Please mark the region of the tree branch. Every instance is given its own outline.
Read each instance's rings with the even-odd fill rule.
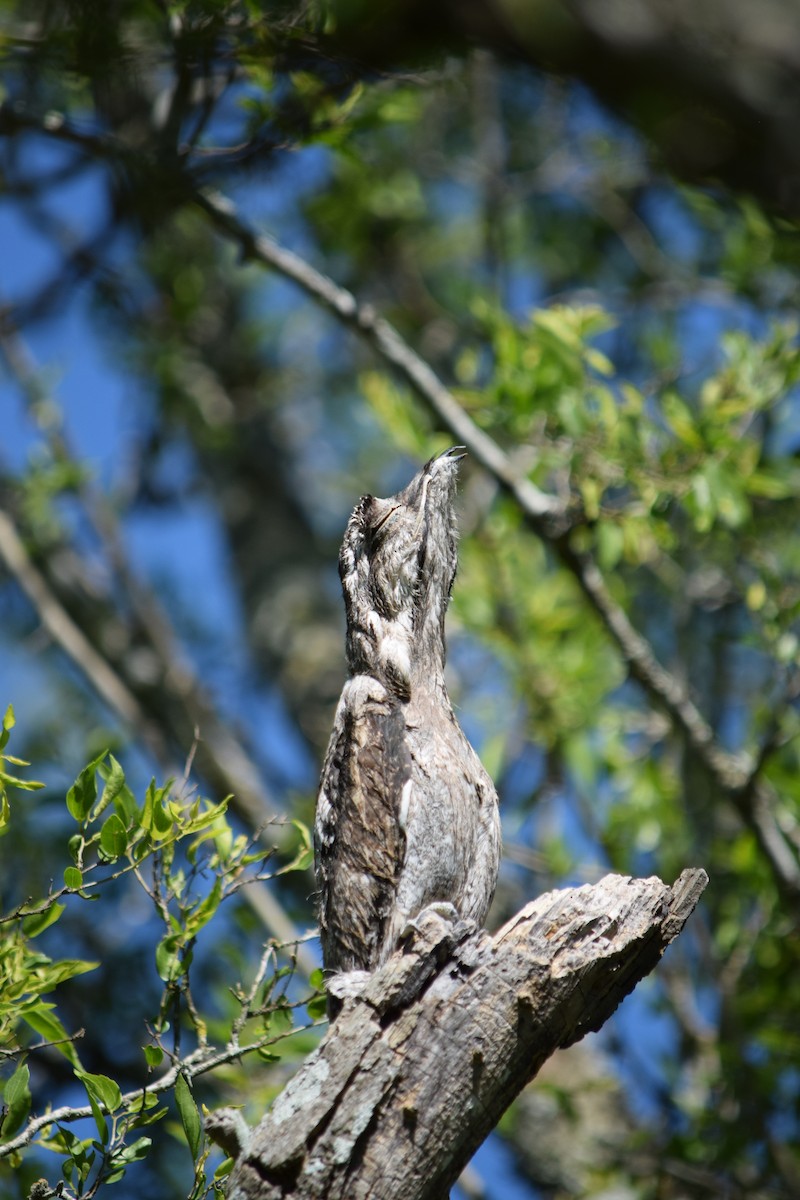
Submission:
[[[240,216],[232,203],[218,193],[208,190],[195,192],[193,199],[211,218],[216,227],[239,244],[245,258],[260,262],[292,280],[345,324],[361,335],[385,361],[393,367],[428,405],[459,442],[467,446],[471,456],[491,473],[515,498],[524,512],[539,521],[549,517],[558,528],[563,528],[566,515],[562,502],[544,493],[529,480],[519,478],[507,456],[492,438],[476,425],[425,360],[414,352],[389,322],[380,317],[370,305],[361,305],[348,290],[338,285],[293,252],[283,247],[268,235],[255,233]]]
[[[563,501],[546,493],[518,474],[508,456],[489,435],[479,428],[428,364],[405,341],[389,322],[379,317],[370,305],[360,304],[354,295],[267,235],[255,233],[230,200],[212,191],[197,191],[194,202],[207,213],[216,227],[239,245],[245,258],[254,260],[292,280],[344,324],[359,334],[407,383],[448,430],[514,499],[530,528],[549,545],[565,568],[574,576],[589,603],[621,653],[631,675],[667,715],[756,838],[780,890],[794,905],[800,904],[800,863],[770,810],[769,795],[762,782],[755,779],[748,758],[724,751],[683,684],[660,664],[649,642],[636,630],[622,607],[613,599],[596,564],[588,554],[576,552],[569,538],[574,518]]]
[[[298,1033],[318,1026],[324,1022],[312,1021],[287,1031],[243,1045],[234,1041],[221,1048],[199,1047],[184,1058],[178,1060],[156,1081],[123,1094],[117,1112],[141,1106],[144,1112],[144,1097],[164,1094],[174,1086],[180,1073],[191,1081],[228,1063],[239,1062],[244,1056],[269,1047]],[[93,1110],[90,1105],[80,1106],[66,1105],[31,1118],[20,1132],[0,1144],[0,1160],[16,1153],[32,1142],[37,1134],[55,1124],[65,1124],[92,1118]],[[111,1111],[104,1105],[99,1104],[103,1112]]]
[[[146,719],[138,701],[82,632],[55,595],[42,574],[33,563],[10,515],[0,508],[0,559],[28,599],[51,638],[81,670],[94,690],[124,724],[136,728],[139,735],[152,752],[160,758],[166,752],[160,730]]]
[[[453,926],[431,911],[423,913],[411,943],[371,977],[361,995],[349,1001],[320,1045],[276,1100],[251,1137],[241,1139],[227,1195],[232,1200],[298,1200],[346,1195],[351,1200],[439,1200],[514,1097],[557,1048],[567,1046],[601,1026],[636,983],[656,966],[667,945],[680,933],[708,881],[703,870],[686,870],[671,889],[655,878],[640,880],[610,875],[595,885],[547,893],[525,907],[493,938],[463,921]],[[214,1113],[207,1128],[212,1135],[226,1121]]]

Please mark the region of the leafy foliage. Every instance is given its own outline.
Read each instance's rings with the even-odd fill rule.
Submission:
[[[152,781],[139,805],[114,755],[102,754],[85,766],[66,794],[65,805],[77,831],[68,838],[64,884],[0,917],[0,1054],[15,1067],[5,1083],[0,1143],[0,1166],[17,1170],[27,1154],[38,1147],[62,1155],[62,1182],[75,1196],[94,1196],[100,1187],[121,1181],[130,1166],[147,1158],[153,1138],[143,1132],[169,1116],[170,1108],[161,1102],[172,1093],[194,1166],[193,1198],[220,1188],[225,1175],[220,1163],[211,1181],[207,1176],[208,1146],[190,1081],[214,1068],[257,1054],[275,1061],[274,1045],[296,1031],[294,1012],[308,1006],[311,1023],[320,1016],[320,996],[312,990],[290,995],[295,960],[278,967],[276,944],[269,943],[250,987],[236,992],[235,1016],[227,1023],[224,1044],[214,1045],[192,991],[192,964],[197,940],[225,900],[280,873],[308,868],[309,832],[295,820],[296,853],[285,862],[272,864],[276,848],[258,847],[244,834],[235,835],[225,816],[227,802],[212,804],[168,783],[159,787]],[[129,874],[135,878],[156,912],[164,933],[153,949],[155,968],[164,985],[158,1014],[141,1014],[141,1034],[149,1033],[143,1052],[140,1086],[124,1094],[114,1078],[85,1070],[78,1048],[85,1031],[70,1034],[50,996],[65,982],[100,965],[96,962],[49,958],[32,944],[64,915],[68,898],[106,904],[114,883]],[[28,1063],[50,1049],[62,1054],[87,1101],[32,1116],[31,1072]],[[96,1132],[84,1137],[69,1127],[90,1117]],[[6,734],[14,723],[10,708],[6,718]]]

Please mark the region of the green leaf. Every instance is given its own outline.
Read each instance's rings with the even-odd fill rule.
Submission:
[[[125,775],[120,763],[110,754],[109,761],[100,765],[99,772],[104,781],[104,788],[93,813],[93,817],[98,817],[120,794],[125,786]]]
[[[56,923],[65,910],[65,905],[53,902],[44,912],[31,915],[22,920],[22,932],[29,938],[35,938],[50,926]]]
[[[55,1133],[50,1137],[42,1135],[37,1139],[37,1145],[52,1152],[61,1155],[65,1155],[69,1152],[69,1148],[60,1128],[56,1127]]]
[[[104,752],[84,767],[67,793],[66,802],[68,810],[76,821],[84,822],[88,816],[97,797],[96,774],[100,764],[108,753]]]
[[[115,812],[109,815],[102,827],[100,837],[100,849],[103,856],[110,861],[114,861],[124,854],[128,845],[128,835],[124,824],[119,815]]]
[[[120,1088],[114,1080],[102,1074],[92,1074],[85,1072],[76,1072],[77,1076],[81,1079],[89,1095],[94,1097],[98,1102],[104,1106],[109,1113],[113,1113],[120,1106],[122,1099]]]
[[[703,447],[703,441],[698,431],[696,420],[691,410],[675,392],[669,391],[664,394],[661,402],[662,412],[667,423],[679,440],[692,449],[700,451]]]
[[[202,901],[186,916],[184,926],[186,938],[193,937],[215,914],[220,904],[222,893],[222,880],[217,877],[209,895]]]
[[[57,1136],[64,1147],[64,1151],[73,1154],[80,1154],[82,1149],[81,1140],[70,1130],[60,1125],[57,1125]]]
[[[178,953],[179,948],[183,941],[182,935],[174,934],[169,934],[162,939],[156,949],[155,957],[157,970],[160,978],[165,982],[172,982],[180,977],[182,970],[182,965]]]
[[[72,890],[79,890],[83,884],[83,875],[80,869],[74,866],[70,866],[64,869],[63,877],[65,886]]]
[[[16,724],[13,707],[10,703],[5,711],[2,723],[2,729],[0,732],[0,751],[4,748],[8,741],[10,735],[10,731]]]
[[[306,1005],[307,1012],[312,1020],[316,1020],[324,1018],[327,1012],[327,1004],[325,994],[321,994],[311,998]]]
[[[87,1086],[87,1093],[92,1113],[98,1133],[99,1141],[101,1148],[107,1144],[109,1135],[108,1124],[97,1100],[91,1090]]]
[[[163,1051],[159,1046],[149,1045],[145,1045],[143,1049],[148,1067],[153,1068],[158,1067],[163,1060]]]
[[[125,782],[114,800],[114,806],[128,828],[134,823],[138,826],[141,818],[141,814],[133,793]]]
[[[157,788],[155,780],[151,780],[145,795],[144,806],[141,819],[142,828],[155,839],[163,838],[171,832],[174,824],[173,819],[165,804],[171,785],[171,780],[161,788]]]
[[[10,775],[2,770],[0,770],[0,783],[4,787],[14,787],[21,790],[30,791],[38,790],[46,786],[41,781],[26,780]],[[23,762],[19,765],[29,765]],[[8,761],[7,755],[5,758]]]
[[[64,1055],[77,1071],[82,1069],[78,1055],[74,1045],[68,1038],[68,1034],[64,1026],[52,1011],[53,1005],[41,1000],[35,1007],[24,1010],[21,1014],[22,1019],[47,1042],[54,1044],[54,1048]]]
[[[625,534],[620,525],[612,521],[600,521],[596,527],[597,547],[600,564],[605,571],[611,571],[617,566],[623,554],[625,539]]]
[[[200,1150],[202,1135],[202,1129],[200,1115],[193,1098],[189,1084],[183,1074],[179,1074],[175,1086],[175,1097],[180,1116],[191,1154],[196,1159]]]
[[[230,797],[227,797],[216,805],[212,805],[200,811],[197,804],[193,805],[188,823],[184,824],[182,828],[183,835],[190,835],[200,831],[209,831],[213,835],[213,827],[221,820],[228,808]]]
[[[30,1073],[27,1064],[23,1063],[18,1067],[5,1084],[3,1095],[4,1103],[7,1109],[2,1125],[2,1136],[5,1141],[18,1131],[26,1121],[31,1108],[31,1095],[29,1087]]]
[[[47,973],[47,988],[42,991],[49,991],[53,989],[59,984],[73,978],[78,975],[95,970],[101,964],[97,961],[93,962],[84,960],[75,960],[65,959],[54,961]]]
[[[771,474],[765,469],[759,469],[751,473],[744,482],[748,492],[753,495],[775,500],[787,498],[796,492],[798,480],[795,474],[788,474],[784,477],[778,474]]]
[[[146,1155],[152,1143],[152,1139],[145,1137],[140,1137],[137,1141],[114,1152],[110,1161],[116,1167],[126,1166],[134,1162],[142,1160]]]
[[[313,864],[314,859],[312,838],[308,826],[300,820],[293,818],[290,823],[297,829],[300,836],[300,842],[299,847],[293,859],[275,874],[283,874],[297,870],[302,871],[309,869]]]

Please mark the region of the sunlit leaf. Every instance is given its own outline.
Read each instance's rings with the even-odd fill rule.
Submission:
[[[58,921],[65,909],[63,904],[53,902],[47,906],[43,912],[26,917],[22,924],[23,931],[27,937],[34,938]]]
[[[175,1089],[175,1099],[192,1158],[197,1158],[200,1149],[202,1137],[202,1125],[200,1115],[192,1094],[190,1086],[182,1072],[176,1080]]]
[[[3,1099],[6,1110],[2,1124],[1,1137],[6,1140],[15,1134],[23,1125],[27,1119],[31,1107],[30,1078],[30,1072],[26,1063],[22,1063],[6,1081],[3,1091]]]

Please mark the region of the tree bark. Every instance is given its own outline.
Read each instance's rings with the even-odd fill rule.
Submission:
[[[439,1200],[511,1102],[551,1054],[599,1028],[640,979],[651,971],[691,914],[708,880],[704,870],[685,870],[671,888],[656,878],[641,880],[609,875],[595,885],[546,893],[525,907],[493,937],[465,922],[454,925],[427,909],[406,946],[368,979],[361,994],[349,1000],[323,1040],[250,1136],[227,1133],[238,1155],[228,1188],[228,1200],[336,1200]],[[209,1135],[224,1143],[225,1109],[207,1120]]]

